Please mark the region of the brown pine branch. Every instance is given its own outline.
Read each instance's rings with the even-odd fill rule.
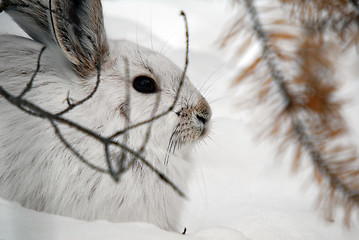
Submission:
[[[358,44],[359,40],[359,35],[358,31],[359,25],[359,8],[357,0],[333,0],[329,1],[325,0],[298,0],[294,1],[286,0],[280,0],[284,7],[289,7],[295,18],[301,21],[302,25],[320,31],[325,31],[333,33],[340,37],[344,43],[348,44],[349,46],[353,44]]]
[[[339,10],[331,9],[329,5],[322,6],[323,1],[289,1],[295,4],[304,4],[306,8],[300,8],[299,15],[306,9],[305,16],[295,26],[303,28],[299,33],[285,32],[272,28],[277,24],[281,26],[294,24],[290,19],[279,19],[266,25],[271,25],[266,28],[261,19],[253,0],[243,0],[246,11],[245,15],[250,22],[256,39],[250,36],[248,41],[252,42],[258,40],[262,48],[260,56],[251,64],[233,81],[235,85],[249,78],[253,80],[259,90],[256,94],[259,104],[271,104],[272,108],[277,108],[277,114],[272,116],[273,121],[266,133],[282,139],[279,148],[280,152],[286,150],[290,143],[296,145],[296,151],[292,169],[297,169],[305,155],[309,156],[314,167],[314,176],[328,198],[322,198],[328,215],[339,205],[345,208],[345,223],[349,227],[351,212],[359,207],[359,170],[356,165],[358,157],[354,145],[341,145],[339,139],[348,138],[348,132],[344,118],[341,114],[342,103],[334,98],[338,85],[333,77],[334,61],[329,54],[339,48],[330,43],[332,37],[326,37],[330,28],[319,27],[321,23],[309,25],[312,20],[319,21],[321,15],[317,12],[322,8],[326,11],[341,11],[345,14],[347,9],[345,5]],[[244,27],[237,26],[231,28],[236,30],[225,37],[224,42],[233,41]],[[297,50],[291,53],[285,52],[283,41],[295,46]],[[291,67],[297,69],[295,73],[286,72],[284,65],[289,63]],[[244,24],[243,16],[239,16],[240,24]],[[341,33],[347,30],[341,27]],[[333,1],[334,5],[340,1]],[[311,18],[307,16],[315,16]]]

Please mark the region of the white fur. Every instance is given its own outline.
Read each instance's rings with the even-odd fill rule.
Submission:
[[[41,211],[88,220],[103,219],[114,221],[147,221],[168,230],[177,230],[184,199],[139,160],[116,183],[109,175],[98,172],[85,165],[64,146],[55,134],[53,128],[48,121],[28,115],[0,97],[0,196],[6,199],[17,201],[26,207]],[[126,127],[126,122],[120,108],[125,102],[127,91],[130,95],[129,112],[131,123],[136,123],[149,118],[156,103],[156,94],[142,94],[132,89],[132,79],[139,75],[148,75],[155,79],[161,90],[160,102],[157,113],[165,112],[173,102],[183,70],[176,66],[168,59],[160,54],[126,41],[109,41],[109,60],[102,66],[101,83],[97,93],[88,101],[63,116],[106,136]],[[204,108],[210,116],[210,109],[201,95],[186,77],[179,100],[174,109],[168,115],[153,122],[151,135],[144,152],[143,156],[173,181],[185,193],[191,169],[191,162],[188,155],[191,147],[199,137],[196,129],[203,129],[201,123],[197,121],[195,115]],[[96,79],[95,74],[87,79],[81,79],[71,68],[71,64],[64,58],[59,47],[54,44],[48,44],[41,61],[41,67],[33,86],[24,98],[54,113],[66,108],[67,104],[65,100],[69,91],[71,99],[80,100],[93,89]],[[36,68],[36,63],[39,52],[43,45],[33,40],[14,36],[0,36],[0,86],[16,96],[24,89]],[[67,140],[89,161],[99,166],[106,167],[103,146],[90,137],[61,124],[60,128]],[[179,150],[170,156],[168,164],[165,163],[166,151],[172,134],[181,121],[187,121],[194,129]],[[129,131],[127,144],[137,151],[142,145],[148,124]],[[183,119],[176,114],[184,109],[191,109],[189,118]],[[111,148],[113,157],[119,156],[122,150]],[[128,71],[130,76],[126,78],[126,67],[124,59],[129,61]],[[118,140],[124,140],[121,135]]]

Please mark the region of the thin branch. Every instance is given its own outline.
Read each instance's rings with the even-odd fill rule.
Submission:
[[[143,150],[144,151],[147,144],[150,138],[152,128],[153,124],[153,120],[152,122],[150,122],[147,128],[144,141],[143,141],[142,145],[138,151],[139,154],[142,154]],[[155,115],[158,109],[160,101],[160,93],[158,93],[156,98],[156,102],[151,114],[152,119]],[[128,170],[134,163],[136,160],[136,158],[133,158],[128,164],[126,168],[123,170]],[[126,137],[126,132],[125,135]]]
[[[101,63],[100,59],[101,59],[99,51],[96,51],[96,65],[97,77],[95,85],[91,92],[86,97],[81,100],[76,102],[77,103],[71,103],[69,96],[67,98],[68,107],[65,109],[56,114],[56,115],[60,116],[83,104],[87,101],[92,98],[97,91],[99,87],[101,80],[101,69],[102,71]],[[96,48],[96,47],[93,40],[90,37],[89,39],[94,46],[95,50]]]
[[[154,172],[162,180],[170,186],[182,197],[186,198],[186,196],[165,174],[160,171],[148,161],[141,155],[136,151],[132,149],[127,146],[120,143],[116,141],[109,140],[109,143],[119,147],[123,149],[138,159]]]
[[[90,99],[91,99],[98,89],[100,84],[101,72],[101,70],[98,70],[97,79],[95,85],[90,94],[89,93],[86,97],[79,101],[76,101],[76,103],[72,103],[70,98],[69,93],[66,99],[67,104],[68,102],[68,107],[65,109],[55,114],[59,116],[60,116],[66,113],[67,113],[76,107],[77,107],[83,104]]]
[[[129,63],[127,58],[124,58],[125,72],[126,94],[126,98],[125,102],[123,106],[123,110],[125,114],[125,128],[126,128],[130,125],[131,119],[131,114],[129,106],[130,106],[130,78],[129,67]],[[123,172],[127,170],[124,166],[125,161],[127,156],[127,152],[123,151],[122,150],[120,158],[117,161],[118,169],[118,173],[119,175]],[[126,132],[123,137],[123,141],[127,146],[128,136],[128,132]]]
[[[32,88],[33,82],[38,73],[40,69],[40,65],[41,59],[43,53],[46,48],[46,46],[43,46],[40,51],[39,55],[38,56],[37,65],[36,69],[31,78],[26,87],[18,97],[19,98],[21,98]]]
[[[106,138],[85,127],[82,126],[70,120],[57,115],[51,113],[32,103],[24,99],[17,97],[14,96],[9,93],[1,86],[0,87],[0,95],[1,95],[9,102],[13,105],[21,108],[22,109],[26,109],[28,114],[45,119],[62,123],[71,127],[92,137],[101,141],[101,142],[105,142]]]
[[[105,169],[99,167],[91,163],[87,160],[75,149],[72,146],[65,138],[62,134],[60,130],[53,120],[49,120],[55,131],[55,134],[66,147],[75,155],[78,159],[89,167],[99,172],[104,173],[109,173],[109,171]]]
[[[119,178],[117,171],[114,170],[114,167],[112,163],[112,159],[109,147],[109,145],[108,143],[104,143],[104,148],[105,154],[107,165],[109,169],[109,172],[113,179],[117,182],[118,182]]]
[[[185,78],[188,67],[189,60],[189,38],[188,23],[186,15],[182,10],[180,16],[183,16],[185,24],[186,36],[186,48],[185,63],[180,82],[178,87],[177,90],[175,98],[172,104],[167,110],[162,113],[155,116],[149,119],[132,125],[128,127],[113,134],[110,138],[114,138],[130,130],[149,123],[153,121],[161,118],[171,112],[174,108],[178,101],[180,94]]]

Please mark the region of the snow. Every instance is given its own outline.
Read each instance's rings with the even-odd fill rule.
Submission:
[[[44,239],[49,240],[69,240],[88,239],[97,240],[104,239],[108,240],[115,239],[138,240],[148,239],[149,240],[156,240],[160,239],[173,240],[187,239],[194,240],[218,240],[222,239],[231,240],[246,240],[241,233],[232,229],[220,228],[207,229],[200,232],[195,236],[187,237],[187,236],[164,231],[152,225],[144,223],[121,223],[115,224],[102,221],[90,222],[85,222],[74,219],[37,212],[23,208],[17,204],[8,202],[4,200],[0,199],[0,239],[15,239],[38,240]]]
[[[141,239],[242,240],[297,240],[317,240],[321,239],[334,240],[353,240],[359,237],[359,220],[354,223],[351,229],[344,228],[340,216],[333,222],[328,222],[315,207],[318,190],[310,178],[311,169],[309,165],[302,166],[299,173],[293,175],[290,171],[290,164],[292,157],[289,153],[278,158],[273,141],[258,141],[255,134],[261,125],[261,121],[251,118],[249,111],[241,111],[236,105],[235,92],[228,87],[233,73],[233,65],[227,61],[227,54],[217,48],[218,35],[231,14],[230,5],[227,1],[204,1],[124,0],[120,1],[104,1],[105,20],[108,35],[113,38],[125,38],[159,51],[168,56],[180,66],[184,65],[185,40],[184,23],[179,14],[180,10],[185,10],[189,20],[191,53],[190,58],[189,75],[192,81],[209,100],[214,114],[210,138],[199,144],[195,152],[196,170],[192,177],[189,196],[182,221],[183,228],[187,227],[187,234],[183,235],[163,231],[155,226],[145,223],[111,223],[103,221],[87,222],[69,218],[41,213],[22,208],[19,204],[0,199],[0,239],[34,239],[38,240],[59,239]],[[0,14],[0,29],[0,33],[11,33],[20,31],[8,20],[4,14]],[[357,84],[351,91],[359,89]],[[351,109],[358,109],[350,105]]]

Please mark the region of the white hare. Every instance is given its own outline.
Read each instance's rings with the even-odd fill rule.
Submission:
[[[106,38],[103,22],[101,2],[97,0],[74,1],[70,0],[4,0],[5,10],[32,39],[6,35],[0,36],[0,86],[12,95],[19,96],[35,73],[41,49],[45,46],[41,56],[39,70],[34,78],[32,87],[24,94],[23,98],[53,113],[61,112],[69,106],[69,101],[74,103],[86,97],[93,91],[97,79],[98,67],[101,66],[100,84],[94,95],[87,101],[61,116],[73,121],[103,136],[108,136],[126,127],[151,118],[155,110],[157,114],[167,111],[174,101],[183,71],[162,55],[127,41],[111,41]],[[184,199],[140,160],[136,160],[116,183],[110,175],[94,170],[85,164],[61,141],[48,120],[29,115],[10,103],[0,95],[0,197],[18,202],[24,206],[36,210],[87,220],[103,219],[111,221],[143,221],[153,223],[166,230],[177,231]],[[149,138],[141,155],[166,176],[181,190],[185,192],[192,166],[188,154],[192,146],[207,134],[211,111],[207,102],[186,77],[174,108],[166,115],[152,122]],[[82,156],[93,164],[105,168],[104,146],[94,139],[70,127],[54,121],[65,140]],[[143,124],[115,138],[137,151],[144,145],[149,124]],[[133,156],[119,148],[111,148],[111,155],[114,160],[125,156],[125,165],[132,160]]]

